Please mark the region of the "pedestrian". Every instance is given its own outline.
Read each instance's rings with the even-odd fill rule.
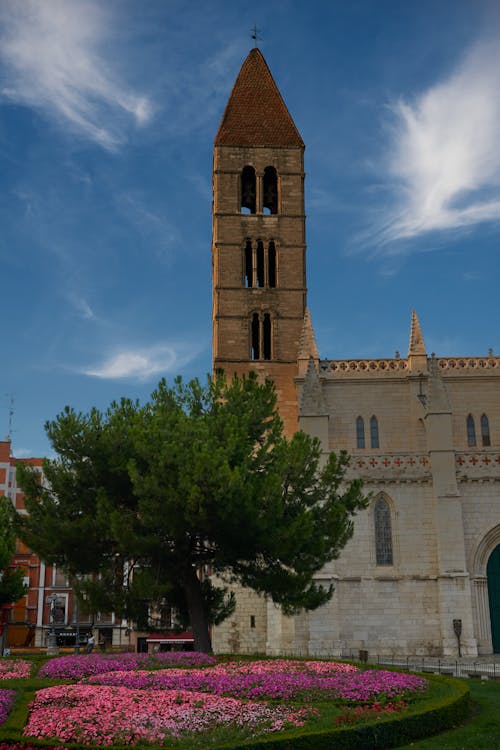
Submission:
[[[94,636],[93,631],[90,631],[87,641],[85,652],[86,654],[90,654],[92,652],[94,645],[95,640]]]

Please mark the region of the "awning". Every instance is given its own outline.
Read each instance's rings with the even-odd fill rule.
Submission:
[[[194,637],[192,632],[185,631],[180,633],[155,633],[147,636],[146,641],[148,643],[166,644],[173,643],[194,643]]]

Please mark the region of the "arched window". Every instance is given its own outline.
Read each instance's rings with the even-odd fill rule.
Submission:
[[[245,166],[242,171],[241,176],[241,213],[245,213],[256,214],[256,177],[254,168],[250,166]]]
[[[467,443],[470,448],[476,446],[476,437],[474,419],[470,413],[467,418]]]
[[[269,313],[265,313],[263,317],[263,360],[271,360],[271,318]]]
[[[245,281],[247,289],[253,287],[253,257],[252,244],[250,240],[247,240],[245,247],[244,261],[245,263]]]
[[[272,356],[272,322],[270,313],[267,312],[262,314],[254,313],[251,318],[251,356],[252,360],[271,360]]]
[[[266,167],[264,171],[263,182],[263,213],[272,214],[277,214],[278,193],[277,176],[275,167]]]
[[[261,288],[265,287],[274,288],[277,286],[277,252],[274,240],[270,240],[266,247],[261,239],[256,242],[256,243],[249,239],[245,242],[243,263],[244,265],[244,283],[247,288],[257,287]]]
[[[356,444],[358,449],[364,449],[365,447],[364,419],[359,415],[356,421]]]
[[[389,503],[381,497],[375,501],[374,514],[375,546],[376,554],[376,565],[393,565],[393,549],[392,544],[391,513]]]
[[[268,248],[268,285],[272,288],[276,287],[276,250],[274,241],[270,241]]]
[[[491,445],[489,426],[488,416],[484,413],[481,417],[481,429],[482,445],[486,447]]]
[[[257,287],[264,287],[265,283],[265,274],[264,251],[264,246],[263,242],[259,240],[257,243],[256,260],[256,265]]]
[[[251,321],[251,355],[253,360],[257,360],[260,359],[260,321],[258,313],[253,313]]]
[[[371,448],[379,448],[379,440],[378,421],[376,417],[372,416],[370,420],[370,432]]]

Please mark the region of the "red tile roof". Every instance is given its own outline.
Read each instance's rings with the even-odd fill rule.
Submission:
[[[266,62],[259,49],[253,48],[244,62],[234,85],[215,139],[215,145],[304,147],[304,143],[292,119],[270,72]]]

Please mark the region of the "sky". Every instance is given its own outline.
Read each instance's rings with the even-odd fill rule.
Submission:
[[[0,372],[0,440],[10,433],[16,457],[52,455],[44,426],[68,405],[83,413],[124,396],[146,401],[161,377],[205,378],[211,367],[211,177],[213,141],[238,70],[253,45],[252,27],[260,29],[258,43],[305,144],[308,300],[321,358],[406,356],[412,308],[418,313],[427,350],[441,356],[500,354],[499,297],[500,255],[500,3],[488,0],[264,0],[210,0],[0,0],[0,232],[3,362]]]

